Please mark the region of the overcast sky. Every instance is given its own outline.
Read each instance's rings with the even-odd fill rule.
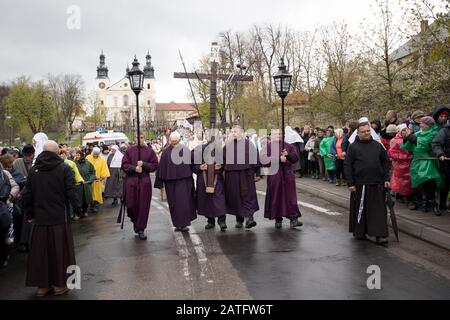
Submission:
[[[69,0],[0,0],[0,82],[9,81],[23,75],[29,75],[34,80],[42,79],[47,73],[80,73],[85,80],[87,93],[93,90],[100,51],[104,50],[112,84],[124,75],[126,64],[130,64],[135,53],[143,66],[148,48],[152,57],[152,63],[155,69],[157,102],[167,102],[171,100],[181,102],[189,100],[187,80],[173,79],[173,71],[182,71],[182,67],[178,54],[178,48],[182,53],[188,69],[192,68],[201,56],[209,52],[211,42],[217,39],[218,32],[227,30],[245,32],[255,24],[273,23],[287,25],[296,30],[313,30],[318,26],[345,20],[351,29],[356,29],[364,16],[371,16],[370,4],[374,4],[376,0],[269,0],[141,0],[89,0],[83,1]],[[81,11],[80,29],[69,29],[66,24],[70,16],[66,10],[72,5],[77,5]]]

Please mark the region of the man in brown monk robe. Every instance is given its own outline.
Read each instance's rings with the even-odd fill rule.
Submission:
[[[351,195],[349,223],[349,231],[352,232],[355,238],[362,240],[366,239],[366,235],[376,237],[376,242],[382,244],[387,243],[388,230],[387,223],[387,213],[385,197],[385,188],[390,188],[389,165],[389,159],[383,145],[372,138],[370,124],[366,121],[360,119],[355,140],[348,148],[344,164],[345,174]]]
[[[223,151],[224,165],[225,193],[227,213],[236,216],[236,228],[243,228],[244,219],[246,219],[245,228],[251,228],[257,225],[252,215],[259,209],[257,198],[255,182],[260,181],[260,168],[259,157],[256,149],[250,141],[242,137],[241,126],[233,126],[231,133],[232,139],[225,145]]]
[[[122,159],[121,168],[126,174],[124,190],[124,197],[128,215],[133,223],[134,230],[140,240],[146,240],[145,230],[147,226],[152,195],[151,179],[149,174],[157,169],[158,161],[156,154],[151,147],[148,147],[145,142],[145,135],[141,134],[140,139],[140,145],[133,146],[127,149]]]
[[[163,151],[156,174],[155,187],[160,189],[164,187],[167,197],[171,219],[176,231],[187,232],[192,221],[197,217],[196,212],[194,194],[195,191],[194,186],[193,173],[191,163],[191,151],[185,146],[179,143],[181,138],[179,133],[175,131],[170,134],[169,141],[170,145]]]
[[[34,226],[28,263],[26,285],[38,287],[37,296],[41,298],[53,290],[55,295],[61,295],[68,291],[66,283],[68,277],[67,268],[76,264],[73,238],[70,226],[70,221],[68,209],[70,203],[77,213],[82,213],[82,209],[75,192],[75,185],[74,172],[58,155],[59,147],[56,142],[49,140],[44,144],[43,151],[36,159],[34,166],[30,170],[27,181],[24,197],[24,208],[29,222],[34,221]]]

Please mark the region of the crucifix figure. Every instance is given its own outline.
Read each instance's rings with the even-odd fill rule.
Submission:
[[[174,73],[174,78],[205,80],[210,80],[210,129],[215,129],[217,120],[217,81],[220,80],[236,82],[241,81],[253,81],[253,76],[249,75],[219,74],[217,73],[219,56],[219,47],[217,43],[212,41],[210,62],[211,62],[211,74],[197,73],[177,72]],[[206,185],[207,193],[214,193],[214,163],[208,164],[207,173],[207,181]],[[210,143],[214,141],[214,135],[212,135]]]

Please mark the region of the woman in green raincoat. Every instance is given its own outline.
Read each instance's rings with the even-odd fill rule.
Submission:
[[[424,211],[427,212],[432,210],[435,215],[440,215],[439,207],[436,202],[435,195],[437,189],[441,187],[442,183],[442,178],[440,174],[438,161],[436,160],[427,159],[435,156],[432,152],[431,142],[439,132],[439,128],[432,117],[428,116],[421,118],[420,125],[421,130],[414,134],[410,129],[404,131],[404,142],[401,147],[401,149],[411,151],[413,154],[413,159],[411,163],[410,176],[411,174],[411,183],[413,188],[423,188],[426,195],[426,202],[424,206]]]
[[[87,212],[89,205],[93,202],[92,193],[92,183],[96,178],[96,174],[95,169],[91,163],[85,159],[85,153],[81,150],[77,150],[75,156],[75,163],[79,171],[85,182],[85,183],[76,185],[76,192],[77,196],[82,204],[83,211],[83,215],[87,217]]]
[[[335,160],[332,154],[332,148],[335,138],[334,134],[334,130],[332,127],[328,127],[326,133],[326,137],[323,138],[319,145],[320,151],[320,156],[322,156],[324,160],[325,168],[328,174],[328,181],[333,184],[336,183],[336,171]]]

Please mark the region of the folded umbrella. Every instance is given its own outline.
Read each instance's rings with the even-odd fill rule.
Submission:
[[[394,208],[395,203],[392,198],[391,192],[388,189],[386,192],[386,203],[389,209],[393,229],[398,243],[399,241],[399,237],[398,232],[399,234],[396,216]]]

